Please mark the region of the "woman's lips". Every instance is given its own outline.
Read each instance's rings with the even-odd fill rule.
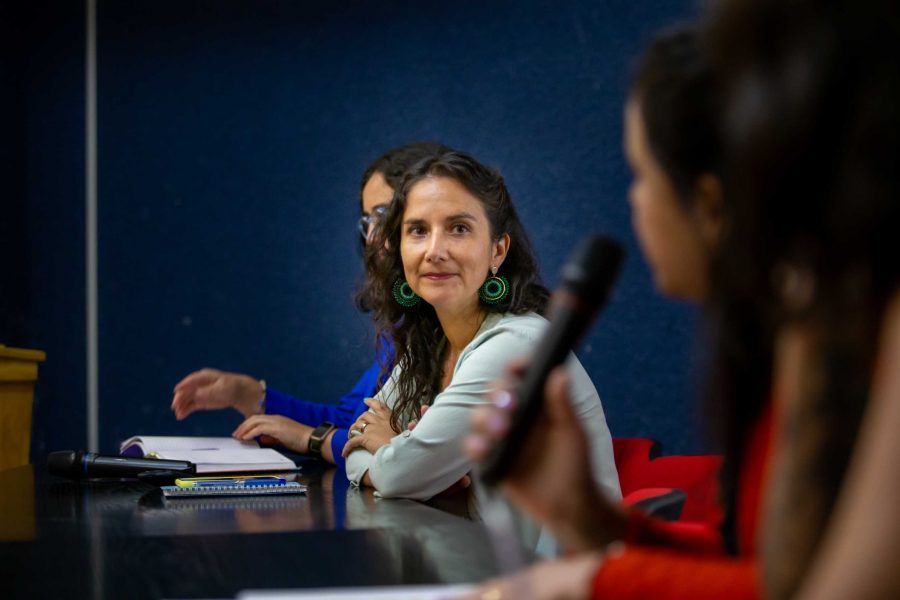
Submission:
[[[455,275],[452,273],[426,273],[422,275],[423,278],[435,281],[441,281],[449,279]]]

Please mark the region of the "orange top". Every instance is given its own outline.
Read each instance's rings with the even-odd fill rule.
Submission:
[[[745,456],[739,479],[736,520],[739,556],[723,555],[723,543],[720,529],[717,523],[665,522],[645,516],[638,512],[630,512],[624,550],[609,553],[593,579],[593,597],[618,600],[652,598],[664,600],[687,598],[700,600],[728,598],[732,600],[760,598],[757,562],[755,556],[756,536],[763,482],[769,457],[772,425],[772,403],[764,408],[759,420],[748,437]]]

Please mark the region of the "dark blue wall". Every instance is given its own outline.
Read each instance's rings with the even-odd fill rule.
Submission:
[[[46,350],[49,359],[40,368],[33,418],[33,458],[42,458],[49,449],[85,446],[85,310],[84,119],[84,5],[64,0],[40,0],[2,4],[3,67],[2,110],[3,185],[2,198],[3,272],[2,281],[3,313],[0,343]]]
[[[694,425],[691,344],[694,312],[658,298],[633,236],[625,196],[629,178],[621,153],[621,113],[630,61],[655,28],[692,13],[686,0],[627,1],[402,3],[207,1],[101,2],[99,8],[99,108],[101,449],[112,450],[118,440],[135,433],[226,434],[238,423],[237,413],[207,414],[176,424],[168,409],[173,384],[187,372],[205,365],[248,372],[304,397],[332,402],[371,360],[372,340],[367,318],[354,311],[351,293],[361,274],[355,230],[359,178],[368,161],[398,143],[431,138],[465,150],[502,169],[550,283],[577,238],[591,231],[609,232],[625,241],[631,254],[613,302],[580,354],[600,390],[614,435],[654,435],[672,452],[701,449]],[[83,266],[77,265],[54,285],[72,288],[52,298],[55,319],[77,313],[73,321],[83,326]],[[37,452],[67,444],[84,429],[83,417],[58,424],[43,411],[36,423]],[[61,57],[53,66],[76,70],[64,93],[73,103],[46,108],[59,118],[81,112],[80,61]],[[84,181],[76,181],[70,201],[32,181],[29,191],[62,211],[78,210]],[[40,382],[45,390],[72,381],[83,406],[83,376],[50,371],[51,362],[69,355],[53,352]],[[83,255],[52,244],[39,250],[45,260],[59,265]],[[32,142],[78,164],[84,152],[36,137]],[[83,214],[77,215],[67,239],[83,243]],[[65,336],[83,344],[81,330],[69,326]],[[33,334],[34,346],[49,348],[50,340]]]

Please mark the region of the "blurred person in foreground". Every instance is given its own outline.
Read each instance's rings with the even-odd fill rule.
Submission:
[[[739,432],[741,453],[726,457],[726,481],[740,482],[740,489],[731,490],[724,524],[670,523],[647,517],[636,509],[625,509],[584,478],[590,464],[585,449],[588,439],[570,410],[566,374],[555,370],[548,381],[544,418],[528,439],[530,461],[520,461],[501,488],[513,501],[547,525],[571,556],[560,561],[540,563],[512,578],[487,584],[474,598],[754,598],[758,596],[756,519],[771,423],[769,406],[760,401]],[[633,225],[659,291],[669,297],[692,301],[706,308],[710,300],[711,269],[722,236],[724,203],[721,178],[721,146],[718,128],[718,96],[711,66],[703,49],[699,26],[685,25],[662,31],[655,37],[637,64],[625,110],[625,153],[634,176],[629,192]],[[495,408],[478,412],[467,446],[474,458],[485,454],[495,439],[503,435],[514,399],[503,389],[493,394]]]
[[[895,2],[783,2],[776,0],[736,0],[721,2],[709,16],[708,42],[723,99],[722,123],[724,192],[722,235],[712,268],[707,314],[713,355],[707,395],[723,408],[720,432],[727,458],[740,441],[735,435],[747,414],[771,403],[773,428],[758,524],[761,593],[770,598],[892,598],[900,595],[900,573],[895,564],[900,545],[900,472],[896,467],[900,444],[896,431],[900,418],[900,268],[894,257],[896,232],[900,226],[900,67],[900,8]],[[630,535],[592,520],[575,518],[569,529],[598,528],[593,547],[599,553],[574,558],[568,566],[553,565],[555,577],[579,564],[593,584],[567,589],[559,582],[543,597],[617,597],[604,589],[602,573],[629,554],[608,543]],[[547,384],[547,407],[555,422],[566,423],[565,378],[556,373]],[[518,580],[495,583],[483,593],[500,599]],[[705,581],[700,562],[684,565],[686,576]],[[512,478],[507,486],[534,500],[523,479]],[[480,419],[480,444],[498,435]],[[518,579],[534,581],[540,566]]]

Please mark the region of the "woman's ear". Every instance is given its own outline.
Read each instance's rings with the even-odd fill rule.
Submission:
[[[511,241],[509,234],[505,233],[493,242],[491,265],[499,268],[504,261],[509,249]]]
[[[720,239],[724,218],[724,197],[721,180],[716,176],[710,173],[704,173],[698,177],[694,190],[693,215],[704,243],[710,249],[717,247]]]

